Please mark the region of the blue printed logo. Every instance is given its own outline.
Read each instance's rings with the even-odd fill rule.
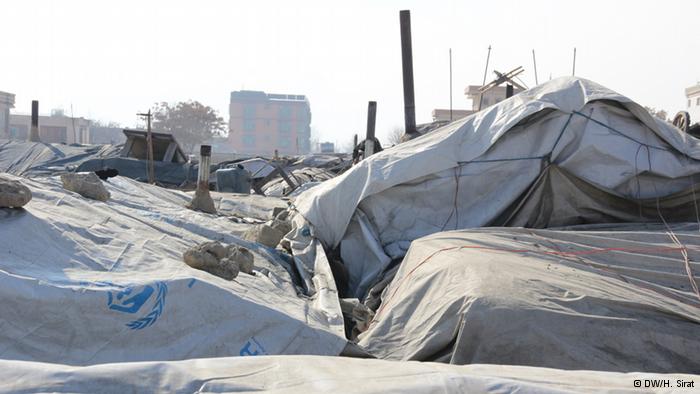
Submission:
[[[111,310],[129,314],[135,314],[140,312],[149,301],[155,296],[155,300],[150,308],[142,317],[128,322],[126,326],[134,330],[138,330],[146,328],[153,325],[162,314],[165,304],[165,300],[167,293],[167,285],[163,282],[157,282],[153,285],[135,286],[124,286],[116,285],[119,289],[108,293],[107,307]]]
[[[267,353],[261,344],[256,340],[254,336],[241,348],[239,355],[242,356],[247,356],[266,355]]]

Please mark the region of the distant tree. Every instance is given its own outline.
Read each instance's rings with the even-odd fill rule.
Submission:
[[[398,126],[395,126],[389,134],[388,137],[388,143],[392,146],[400,144],[402,141],[402,137],[404,133],[402,128]]]
[[[667,111],[666,111],[662,109],[658,109],[651,107],[644,107],[650,114],[659,118],[665,121],[671,121],[669,120]]]
[[[320,148],[319,146],[320,140],[318,130],[313,127],[312,127],[310,132],[309,145],[311,152],[315,153],[320,152]]]
[[[354,148],[354,138],[349,138],[351,139],[346,140],[346,142],[338,145],[336,151],[342,153],[352,153]]]
[[[153,114],[153,122],[152,127],[154,131],[169,133],[175,136],[175,137],[185,152],[192,153],[196,145],[200,144],[209,140],[215,136],[220,136],[225,134],[227,129],[227,125],[223,118],[219,116],[217,111],[196,101],[187,101],[185,102],[179,102],[172,105],[166,102],[156,103],[152,110]]]

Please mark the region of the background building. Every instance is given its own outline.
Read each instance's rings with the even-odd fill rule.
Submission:
[[[73,118],[64,115],[63,111],[59,110],[53,110],[51,116],[39,116],[39,134],[41,142],[49,143],[82,144],[89,144],[89,133],[90,121],[84,118]],[[9,139],[28,140],[31,126],[31,115],[10,114]]]
[[[320,142],[319,147],[320,153],[335,153],[335,144],[332,142]]]
[[[470,85],[465,88],[464,93],[467,99],[471,101],[472,107],[470,110],[460,109],[452,109],[452,119],[450,119],[450,109],[434,109],[431,114],[433,122],[446,122],[458,120],[477,112],[479,108],[481,92],[480,93],[481,85]],[[488,90],[483,95],[483,99],[481,103],[481,108],[484,109],[506,99],[506,86],[498,86]],[[514,86],[513,94],[521,93],[522,89]]]
[[[282,155],[289,155],[304,154],[310,152],[310,132],[311,114],[309,100],[304,95],[270,94],[260,91],[248,91],[244,90],[231,92],[229,113],[230,114],[228,144],[239,154],[259,155],[272,156],[276,149]]]
[[[111,144],[115,145],[124,143],[126,141],[126,137],[123,132],[123,128],[119,127],[98,126],[91,124],[89,128],[89,144]]]
[[[483,94],[483,98],[481,108],[484,109],[506,99],[506,86],[498,86],[489,90]],[[480,94],[479,90],[482,86],[480,85],[469,85],[464,92],[466,97],[472,101],[472,111],[478,111],[481,92]],[[513,95],[517,94],[523,91],[514,85]]]
[[[434,109],[432,112],[432,117],[433,121],[448,121],[452,120],[453,121],[461,119],[474,113],[474,110],[470,110],[454,109],[451,111],[448,109]],[[452,112],[452,117],[450,120],[450,112]]]
[[[689,112],[691,120],[691,124],[696,123],[700,123],[700,83],[696,84],[696,85],[686,88],[685,92],[687,100],[687,111]]]
[[[13,94],[0,91],[0,138],[9,138],[10,113],[10,109],[14,107],[15,99],[15,95]]]

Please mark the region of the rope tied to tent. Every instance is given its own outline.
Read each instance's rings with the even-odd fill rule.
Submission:
[[[419,268],[433,259],[436,255],[451,251],[470,250],[483,250],[495,252],[557,256],[567,258],[578,258],[582,256],[618,252],[648,254],[653,253],[674,252],[679,251],[687,255],[687,247],[683,246],[667,246],[639,248],[611,247],[569,251],[555,250],[536,250],[524,248],[511,248],[495,247],[475,245],[463,245],[437,249],[418,263],[408,272],[401,279],[386,300],[383,300],[375,315],[371,320],[370,325],[374,324],[382,313],[385,308],[387,308],[400,289],[406,282]],[[699,304],[687,304],[699,308]],[[683,301],[677,297],[671,296],[678,301]],[[579,262],[566,259],[574,263],[583,264]],[[633,284],[625,279],[626,283]],[[648,287],[640,286],[646,289],[650,289]],[[620,273],[614,273],[619,277]],[[670,296],[669,293],[663,295]],[[585,265],[591,267],[591,265],[586,264]]]
[[[700,289],[697,284],[693,270],[691,266],[687,248],[679,239],[675,233],[668,224],[663,215],[660,208],[660,202],[658,190],[656,186],[656,183],[653,179],[651,183],[653,185],[656,202],[656,209],[659,217],[662,221],[667,230],[666,232],[672,242],[678,246],[682,257],[683,257],[683,262],[692,290],[700,301]],[[650,171],[652,170],[651,151],[647,145],[647,155],[648,167]],[[696,211],[696,218],[697,216],[697,210]],[[695,204],[696,208],[697,208],[697,204]]]

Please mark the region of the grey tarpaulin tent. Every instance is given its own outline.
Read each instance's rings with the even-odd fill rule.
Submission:
[[[563,231],[517,228],[492,228],[443,232],[414,241],[393,280],[382,293],[382,302],[367,331],[361,334],[359,344],[378,358],[400,360],[443,361],[457,364],[480,363],[524,365],[568,369],[697,373],[700,369],[700,300],[689,277],[689,267],[700,270],[700,235],[697,224],[673,225],[625,224],[619,225],[589,225]],[[675,235],[675,240],[668,235],[671,230]]]
[[[697,220],[692,178],[700,171],[700,142],[661,120],[653,117],[639,105],[627,98],[585,79],[566,77],[551,81],[521,93],[492,107],[415,139],[374,155],[343,174],[299,196],[296,203],[295,231],[288,236],[297,257],[299,269],[307,279],[307,287],[314,288],[309,277],[319,264],[315,242],[329,250],[338,248],[349,277],[349,296],[363,298],[380,273],[394,260],[402,258],[413,240],[439,231],[495,225],[523,225],[536,227],[601,222],[660,221],[655,200],[680,193],[683,197],[668,204],[681,204],[683,210],[668,220]],[[551,193],[552,187],[569,191],[567,199]]]

